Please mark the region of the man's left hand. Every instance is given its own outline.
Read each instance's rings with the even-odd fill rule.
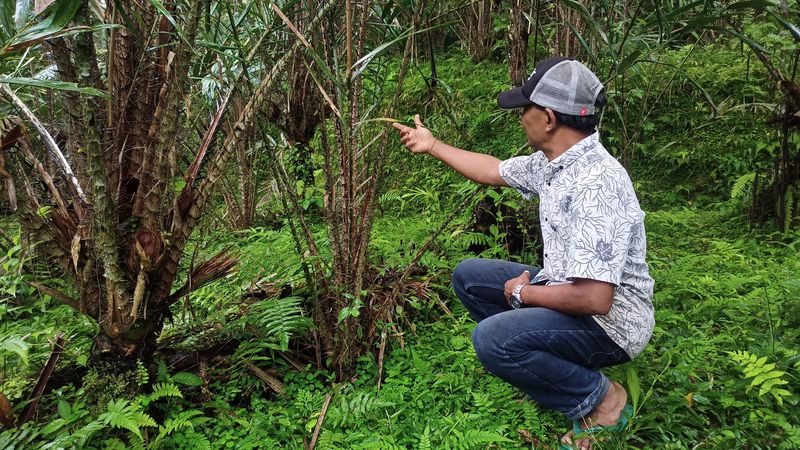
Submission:
[[[530,272],[526,269],[521,275],[515,278],[509,280],[505,282],[504,291],[505,298],[510,307],[511,296],[516,286],[522,284],[530,285]]]

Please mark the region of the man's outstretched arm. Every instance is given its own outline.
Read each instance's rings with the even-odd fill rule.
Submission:
[[[495,186],[508,186],[499,173],[500,160],[490,155],[472,152],[454,147],[437,140],[432,134],[422,123],[419,115],[415,115],[415,129],[398,123],[392,125],[399,130],[401,135],[401,142],[414,153],[427,153],[442,161],[467,178],[478,183]]]

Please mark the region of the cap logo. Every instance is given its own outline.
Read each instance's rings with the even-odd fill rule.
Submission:
[[[586,107],[582,107],[580,111],[580,116],[584,116],[587,115],[587,109]]]

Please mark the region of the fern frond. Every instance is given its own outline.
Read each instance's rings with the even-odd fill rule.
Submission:
[[[171,376],[173,382],[181,385],[194,387],[199,386],[203,384],[203,380],[197,375],[187,372],[180,372]]]
[[[733,185],[731,189],[730,197],[733,199],[737,199],[742,198],[749,194],[752,188],[755,179],[756,173],[752,172],[741,176],[737,178]]]
[[[739,368],[745,377],[751,381],[745,391],[749,393],[751,389],[758,388],[758,397],[764,397],[768,394],[774,398],[779,405],[783,405],[783,399],[792,395],[789,391],[780,387],[788,384],[789,382],[783,378],[788,374],[781,370],[777,370],[775,363],[768,363],[768,357],[759,357],[746,351],[732,351],[727,353],[733,360],[739,364]]]
[[[115,428],[126,429],[142,440],[141,427],[154,427],[158,425],[152,418],[141,410],[139,404],[132,404],[126,399],[108,401],[107,412],[101,415],[98,420]]]
[[[418,446],[419,450],[432,450],[431,439],[430,433],[431,434],[430,426],[426,425],[425,429],[419,439]]]
[[[199,425],[211,419],[204,416],[204,412],[197,410],[189,410],[187,411],[182,411],[173,417],[168,418],[165,422],[163,426],[159,426],[159,433],[153,441],[153,446],[157,446],[163,439],[169,436],[176,431],[183,429],[194,429],[195,425]]]
[[[397,191],[389,191],[382,194],[379,198],[379,203],[383,208],[391,204],[399,203],[402,211],[404,203],[401,194]]]
[[[288,348],[289,340],[293,337],[306,331],[312,326],[311,320],[303,315],[301,306],[302,298],[298,297],[288,297],[277,300],[263,301],[255,304],[246,316],[237,321],[237,325],[243,329],[248,325],[257,329],[260,333],[259,339],[260,343],[276,350],[284,351]]]
[[[490,445],[502,442],[509,442],[510,440],[495,432],[485,430],[469,429],[463,432],[454,429],[449,437],[448,442],[450,448],[459,449],[463,449],[484,448]]]
[[[179,388],[175,384],[168,382],[164,382],[160,383],[156,383],[153,387],[153,392],[145,396],[147,400],[146,404],[157,400],[162,398],[169,397],[182,398],[183,396]]]
[[[373,416],[376,418],[383,417],[383,410],[387,408],[393,408],[395,403],[387,400],[379,399],[375,394],[368,392],[360,392],[347,396],[339,396],[340,399],[329,420],[334,424],[343,425],[347,423],[362,423]]]

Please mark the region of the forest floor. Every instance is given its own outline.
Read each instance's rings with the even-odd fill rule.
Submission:
[[[463,448],[554,449],[570,423],[560,415],[540,408],[514,388],[485,371],[475,357],[470,337],[474,324],[449,288],[449,271],[463,257],[477,256],[453,244],[441,243],[424,263],[432,268],[423,278],[434,301],[406,297],[407,319],[397,325],[403,336],[391,336],[378,390],[378,363],[373,353],[359,359],[356,375],[347,383],[335,383],[333,374],[307,365],[302,372],[278,363],[275,373],[284,380],[284,396],[275,396],[237,357],[207,368],[211,383],[201,390],[196,374],[168,374],[162,365],[157,379],[139,373],[136,383],[154,386],[152,394],[113,390],[126,380],[108,378],[91,371],[84,378],[82,387],[63,385],[45,397],[39,408],[42,424],[25,426],[23,435],[0,432],[0,447],[12,448],[122,448],[171,448],[300,449],[309,444],[327,396],[331,398],[316,445],[317,449]],[[800,340],[800,235],[749,231],[738,204],[732,202],[655,206],[644,193],[649,263],[655,282],[656,329],[646,350],[631,363],[605,370],[608,375],[624,384],[637,411],[628,429],[597,444],[598,449],[763,448],[800,448],[797,402]],[[31,348],[30,359],[42,362],[54,331],[67,328],[73,332],[64,364],[85,365],[92,327],[66,310],[30,306],[16,314],[14,308],[2,310],[9,332],[36,329],[29,340],[42,339],[40,346]],[[292,257],[263,259],[265,254],[292,254],[286,232],[255,229],[227,238],[238,243],[243,259],[238,280],[248,282],[262,272],[290,278],[299,265]],[[387,214],[376,223],[374,243],[394,254],[430,233],[435,219]],[[215,309],[220,298],[239,299],[242,285],[232,282],[199,292],[197,308]],[[2,386],[12,398],[28,391],[25,378],[10,377]],[[254,358],[265,366],[282,362],[281,358]],[[158,406],[148,413],[158,421],[142,415],[148,403]]]

